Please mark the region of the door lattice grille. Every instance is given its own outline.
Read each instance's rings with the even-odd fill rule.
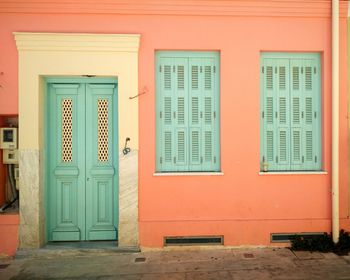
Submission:
[[[109,135],[108,128],[108,100],[104,99],[99,99],[98,102],[98,161],[103,162],[107,162],[108,160],[108,145],[109,147],[108,138],[108,133]]]
[[[72,99],[64,99],[61,101],[62,119],[62,123],[61,121],[62,129],[61,127],[62,134],[61,145],[62,145],[61,149],[61,153],[62,161],[65,162],[71,162],[72,160]]]

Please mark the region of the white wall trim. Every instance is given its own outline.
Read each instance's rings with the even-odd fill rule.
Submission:
[[[269,176],[272,175],[326,175],[329,173],[325,171],[309,171],[311,172],[303,171],[298,171],[296,172],[259,172],[259,175]]]
[[[222,172],[169,172],[157,173],[157,172],[153,174],[153,176],[158,177],[183,176],[222,176],[225,174]]]

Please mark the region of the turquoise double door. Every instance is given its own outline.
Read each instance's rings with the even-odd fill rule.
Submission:
[[[48,102],[46,146],[47,170],[46,178],[47,182],[47,233],[49,241],[112,240],[117,239],[118,212],[118,158],[117,85],[115,81],[92,79],[70,80],[60,80],[49,80],[47,84]]]

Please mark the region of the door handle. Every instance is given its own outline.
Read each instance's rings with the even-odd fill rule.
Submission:
[[[127,146],[128,141],[130,141],[130,139],[131,138],[127,137],[125,143],[124,149],[123,150],[123,154],[126,155],[132,150],[128,147]]]
[[[91,180],[89,179],[91,178],[87,177],[87,181]]]

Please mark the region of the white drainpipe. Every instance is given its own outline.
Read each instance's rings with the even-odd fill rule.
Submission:
[[[339,239],[339,0],[332,0],[332,237],[334,242],[337,243]]]

